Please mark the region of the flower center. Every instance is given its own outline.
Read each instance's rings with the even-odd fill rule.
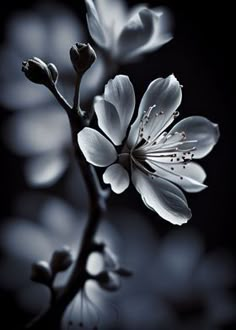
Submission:
[[[194,156],[193,152],[196,148],[196,140],[187,140],[185,132],[168,133],[164,131],[173,121],[179,114],[176,110],[170,117],[166,116],[163,111],[155,111],[156,105],[152,105],[144,114],[140,122],[137,140],[134,146],[130,151],[131,161],[143,171],[147,174],[155,175],[157,167],[162,166],[166,166],[166,164],[171,164],[170,170],[174,171],[174,164],[183,163],[183,169],[186,165]]]

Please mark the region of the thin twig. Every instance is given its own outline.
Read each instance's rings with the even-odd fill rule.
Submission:
[[[80,98],[80,89],[81,77],[80,75],[76,75],[75,89],[74,94],[73,107],[74,111],[75,111],[79,112]]]
[[[77,134],[85,126],[83,119],[77,112],[73,111],[71,107],[56,88],[51,90],[55,97],[67,112],[70,124],[72,136],[72,141],[76,159],[85,181],[88,191],[90,204],[89,211],[90,209],[89,216],[82,240],[81,247],[75,262],[73,271],[68,281],[58,296],[53,299],[53,302],[46,311],[34,320],[28,325],[27,329],[36,330],[50,328],[50,330],[58,330],[65,310],[70,303],[81,289],[83,288],[88,276],[86,269],[87,260],[91,252],[91,248],[94,244],[94,240],[97,229],[105,209],[106,203],[106,195],[100,185],[100,183],[95,170],[91,164],[88,164],[79,148],[77,141]]]
[[[67,113],[70,113],[72,109],[71,105],[67,102],[67,101],[62,95],[57,88],[57,87],[54,83],[49,89],[55,97],[60,105],[62,106]]]

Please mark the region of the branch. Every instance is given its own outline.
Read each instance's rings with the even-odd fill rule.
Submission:
[[[84,286],[85,283],[88,278],[86,268],[87,261],[92,249],[94,242],[94,238],[96,233],[102,216],[106,208],[106,201],[107,195],[101,187],[94,167],[86,162],[77,142],[77,134],[85,125],[82,118],[77,112],[73,111],[71,107],[61,95],[57,89],[50,89],[59,102],[67,112],[70,124],[72,136],[72,141],[76,159],[85,181],[88,191],[90,204],[88,221],[84,233],[81,245],[81,247],[75,262],[73,271],[65,286],[58,293],[56,297],[54,297],[53,302],[45,312],[35,319],[25,328],[35,330],[50,328],[50,330],[58,330],[64,313],[67,307],[77,294]]]

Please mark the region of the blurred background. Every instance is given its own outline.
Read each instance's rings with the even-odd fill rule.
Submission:
[[[187,224],[177,228],[159,217],[146,208],[132,186],[123,195],[112,195],[109,201],[109,210],[99,232],[100,236],[118,256],[121,263],[134,270],[134,277],[124,281],[121,290],[113,295],[89,286],[87,292],[94,304],[88,303],[84,313],[84,324],[90,329],[97,325],[108,329],[207,330],[235,329],[235,287],[236,281],[234,251],[235,238],[233,208],[233,104],[233,52],[232,48],[233,32],[232,8],[222,5],[211,5],[201,1],[190,2],[169,0],[163,1],[149,1],[145,2],[151,7],[165,6],[169,9],[172,19],[173,39],[157,51],[146,55],[138,61],[118,67],[116,73],[128,74],[134,86],[138,103],[149,83],[154,79],[174,73],[183,86],[183,100],[180,108],[181,118],[193,115],[202,115],[219,124],[221,135],[219,142],[212,152],[201,162],[208,175],[206,183],[209,188],[198,194],[186,194],[194,217]],[[48,260],[55,248],[68,244],[76,251],[87,216],[87,197],[84,184],[76,167],[70,145],[70,134],[66,117],[47,90],[40,86],[28,83],[21,72],[21,61],[34,55],[56,64],[61,76],[61,90],[70,100],[74,77],[68,54],[69,47],[76,41],[93,43],[87,31],[85,3],[81,1],[22,1],[16,4],[10,3],[1,10],[0,82],[1,152],[1,173],[0,274],[1,323],[4,329],[18,329],[48,303],[48,292],[38,284],[33,284],[29,279],[31,261],[42,259]],[[89,105],[93,96],[102,91],[105,82],[109,77],[104,77],[104,64],[98,59],[98,64],[85,79],[82,94],[83,105]],[[79,328],[80,321],[81,296],[69,309],[64,321],[65,328],[73,320],[70,330]],[[127,0],[129,8],[142,2]],[[91,262],[92,267],[96,272],[97,263]]]

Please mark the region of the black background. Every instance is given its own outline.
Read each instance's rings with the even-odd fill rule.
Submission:
[[[174,18],[174,39],[157,52],[148,55],[140,62],[121,67],[119,72],[128,74],[135,87],[137,99],[140,99],[146,87],[151,81],[159,76],[165,76],[174,73],[183,86],[183,99],[180,111],[184,116],[197,115],[202,115],[219,124],[221,135],[219,142],[211,154],[201,162],[208,174],[207,183],[209,188],[201,193],[187,196],[194,216],[187,225],[197,228],[205,239],[208,248],[225,247],[233,252],[235,239],[234,222],[234,187],[233,183],[234,173],[234,158],[235,148],[233,142],[235,100],[233,92],[234,72],[233,48],[235,39],[233,29],[234,25],[233,10],[227,2],[218,4],[208,1],[148,1],[150,6],[165,5],[169,7]],[[9,152],[3,144],[1,150],[1,185],[1,217],[12,215],[12,204],[16,197],[24,190],[29,189],[25,184],[22,174],[21,161]],[[10,4],[1,9],[1,41],[4,41],[4,31],[7,27],[7,20],[17,10],[32,7],[32,1],[22,1],[15,4]],[[111,198],[110,204],[126,203],[129,197],[129,203],[142,212],[148,212],[131,187],[129,191],[120,196],[115,196]],[[83,1],[64,1],[65,4],[75,10],[81,20],[85,23],[85,7]],[[171,229],[170,224],[158,218],[150,211],[150,218],[161,234]],[[11,302],[4,297],[3,308],[0,314],[9,307]],[[5,120],[9,115],[6,109],[1,109],[1,120]],[[57,194],[60,189],[60,182],[48,191]],[[140,2],[130,0],[129,5],[135,4]]]

